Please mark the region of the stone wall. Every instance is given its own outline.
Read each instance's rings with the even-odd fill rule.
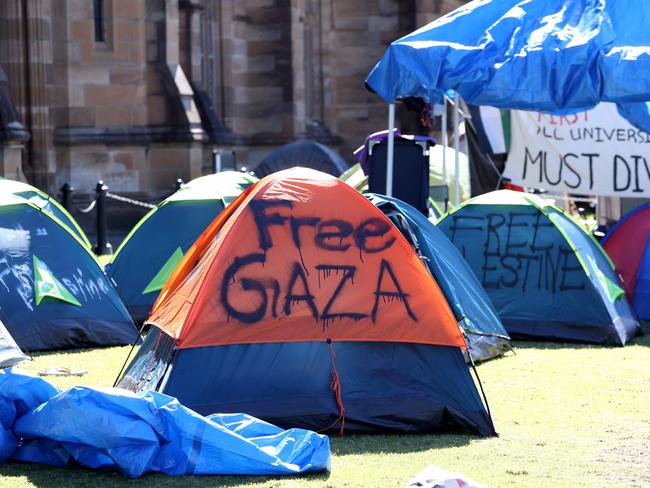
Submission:
[[[235,151],[239,163],[252,167],[274,148],[299,137],[309,137],[330,145],[350,161],[352,151],[371,132],[385,128],[387,120],[387,105],[377,96],[365,90],[364,79],[390,42],[463,2],[443,0],[79,0],[1,0],[0,5],[0,65],[4,66],[20,118],[32,135],[26,147],[23,167],[27,180],[54,193],[67,180],[80,191],[91,191],[97,179],[102,178],[116,191],[164,194],[179,177],[187,180],[211,169],[212,150]],[[93,9],[101,4],[101,16]]]

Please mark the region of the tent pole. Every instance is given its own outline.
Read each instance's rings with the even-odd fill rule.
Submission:
[[[459,107],[460,98],[456,95],[454,106],[453,118],[454,138],[454,149],[455,153],[454,170],[454,203],[457,207],[461,202],[460,189],[460,163],[459,159],[460,147],[460,129],[459,125],[460,105]]]
[[[449,182],[448,177],[446,155],[446,149],[448,145],[448,136],[447,132],[448,128],[447,99],[446,96],[443,96],[443,107],[441,119],[441,140],[443,148],[442,157],[442,170],[443,182],[448,188]]]
[[[386,174],[386,196],[392,196],[393,192],[393,177],[394,155],[394,140],[395,118],[395,103],[389,104],[388,137],[387,157]]]

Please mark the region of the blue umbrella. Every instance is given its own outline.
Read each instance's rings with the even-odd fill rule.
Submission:
[[[477,0],[392,43],[367,79],[367,85],[390,103],[400,98],[417,97],[429,102],[437,102],[446,90],[454,90],[469,103],[515,109],[549,111],[586,109],[604,101],[626,104],[650,101],[650,2],[638,0]],[[621,112],[632,111],[628,104]]]

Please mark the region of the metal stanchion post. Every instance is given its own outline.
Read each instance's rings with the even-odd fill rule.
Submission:
[[[72,194],[75,190],[73,186],[66,182],[60,189],[62,197],[62,205],[69,213],[71,210],[71,206]]]
[[[106,194],[108,190],[108,186],[104,184],[103,180],[99,180],[96,186],[96,212],[97,219],[96,223],[97,237],[97,244],[95,248],[95,254],[102,255],[112,254],[112,246],[108,241],[108,237],[106,203]]]

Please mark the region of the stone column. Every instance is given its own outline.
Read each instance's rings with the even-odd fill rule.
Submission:
[[[18,120],[18,113],[9,93],[8,80],[0,66],[0,176],[15,180],[24,181],[24,176],[22,172],[22,155],[24,144],[29,138],[29,134]]]
[[[26,111],[25,123],[32,136],[28,144],[28,159],[26,166],[29,170],[27,176],[28,180],[36,186],[47,190],[50,177],[56,171],[54,158],[49,155],[53,153],[52,134],[52,129],[49,119],[49,105],[46,74],[50,72],[52,60],[51,44],[51,0],[25,0],[23,13],[26,27],[25,34],[28,44],[26,49],[27,77],[25,81],[27,86]]]

